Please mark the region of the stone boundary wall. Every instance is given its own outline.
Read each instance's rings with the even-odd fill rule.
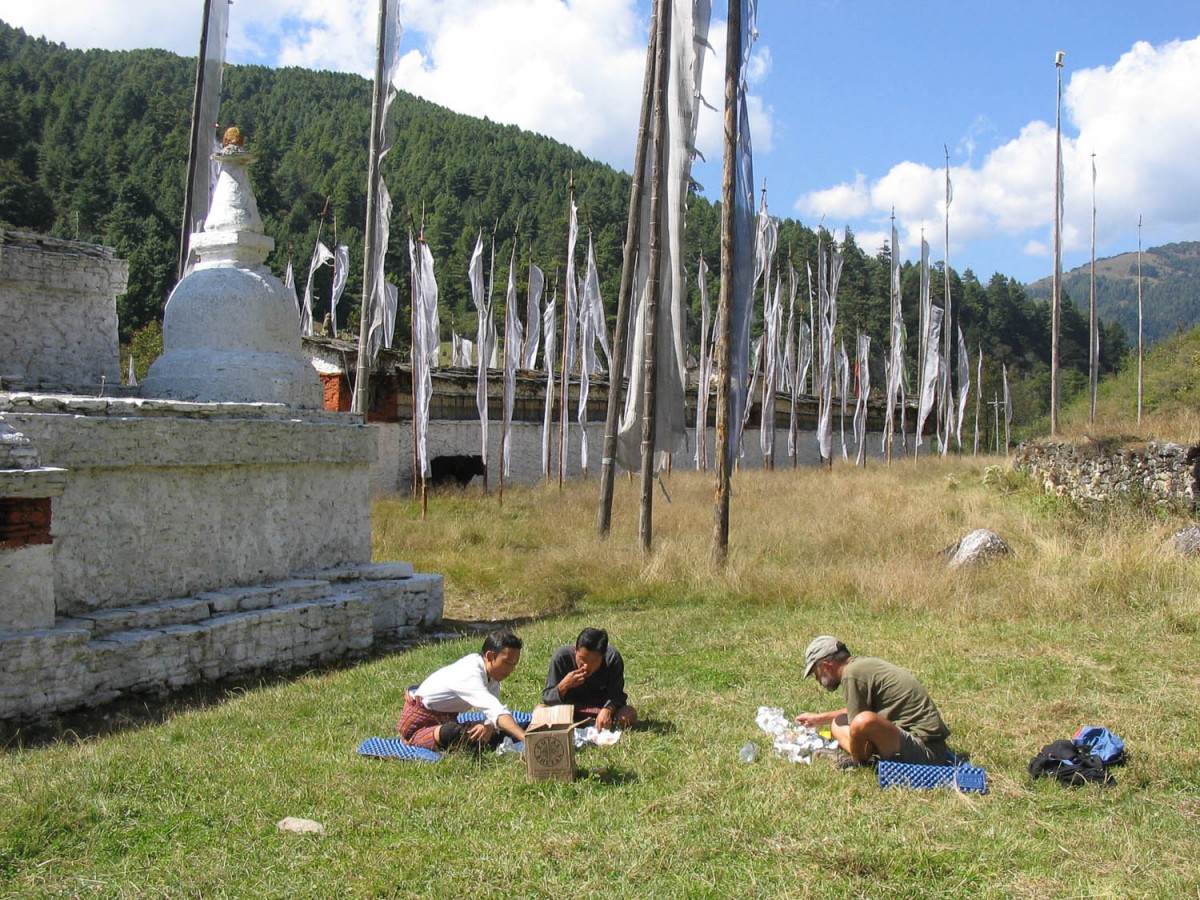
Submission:
[[[1197,482],[1200,477],[1200,446],[1187,447],[1171,443],[1151,442],[1143,447],[1107,450],[1096,446],[1081,446],[1060,442],[1025,442],[1018,447],[1013,467],[1038,481],[1045,492],[1069,499],[1084,507],[1093,507],[1122,499],[1143,498],[1161,507],[1195,514],[1200,493]]]

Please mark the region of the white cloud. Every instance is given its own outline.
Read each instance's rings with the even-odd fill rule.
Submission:
[[[1091,154],[1096,153],[1097,242],[1100,246],[1116,241],[1126,244],[1140,214],[1172,232],[1200,230],[1200,167],[1194,162],[1200,143],[1200,118],[1187,114],[1200,90],[1200,38],[1155,46],[1137,43],[1112,66],[1077,71],[1064,81],[1063,146],[1065,217],[1062,240],[1064,251],[1087,249],[1091,233]],[[977,134],[991,127],[982,116],[972,123],[957,148],[967,161],[950,169],[954,192],[950,212],[953,248],[997,236],[1024,237],[1024,253],[1049,258],[1053,212],[1054,168],[1054,125],[1041,121],[1030,121],[1016,137],[992,150],[978,165],[971,165]],[[881,226],[894,208],[903,233],[902,251],[911,256],[919,252],[920,228],[925,225],[927,240],[941,232],[944,212],[944,169],[906,160],[872,181],[860,173],[853,181],[803,195],[795,203],[801,213],[861,220],[862,227]]]
[[[872,207],[870,192],[865,175],[859,172],[853,183],[844,182],[826,189],[809,193],[796,202],[796,210],[815,217],[827,217],[832,221],[862,218]]]
[[[102,48],[122,50],[156,47],[194,56],[198,50],[202,7],[200,3],[182,3],[178,0],[130,3],[126,0],[0,0],[0,20],[24,30],[33,37],[41,37],[78,49]]]
[[[397,85],[452,109],[555,137],[588,154],[610,161],[632,159],[645,58],[645,24],[639,21],[633,0],[576,0],[568,5],[556,0],[452,0],[428,7],[418,17],[427,43],[406,54]]]
[[[702,106],[699,114],[696,145],[711,167],[720,167],[723,156],[723,119],[726,35],[726,22],[714,20],[710,25],[709,38],[710,52],[706,53],[703,65],[701,93],[704,99],[712,108]],[[771,48],[760,41],[753,46],[747,68],[748,91],[747,96],[752,145],[756,157],[770,153],[774,149],[776,126],[774,109],[754,89],[766,80],[772,68]]]

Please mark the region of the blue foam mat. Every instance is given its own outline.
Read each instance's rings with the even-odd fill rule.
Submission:
[[[890,761],[880,761],[877,766],[878,781],[881,788],[902,787],[917,789],[927,789],[945,787],[958,791],[983,794],[987,792],[987,779],[985,770],[981,767],[966,765],[943,766],[912,764]]]
[[[388,758],[434,762],[441,759],[442,753],[409,744],[398,738],[381,738],[373,737],[364,740],[355,751],[361,755],[378,758]]]
[[[471,711],[458,714],[457,721],[463,724],[473,724],[485,721],[485,713],[477,711]],[[517,725],[525,729],[530,724],[532,717],[532,713],[524,711],[512,711],[512,715]]]

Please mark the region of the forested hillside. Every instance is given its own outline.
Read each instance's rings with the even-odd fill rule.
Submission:
[[[1141,262],[1144,333],[1147,342],[1157,342],[1180,331],[1185,331],[1200,323],[1200,242],[1178,242],[1143,250]],[[1135,344],[1138,324],[1138,257],[1136,251],[1096,260],[1096,285],[1097,307],[1101,317],[1119,322]],[[1090,296],[1090,263],[1063,274],[1063,289],[1086,305]],[[1028,294],[1034,298],[1050,298],[1053,279],[1047,278],[1028,285]]]
[[[0,23],[0,224],[113,246],[130,264],[129,288],[118,302],[123,341],[156,319],[174,282],[195,62],[163,51],[73,51]],[[548,138],[454,113],[402,92],[393,106],[398,138],[383,167],[394,205],[387,270],[401,297],[400,322],[407,318],[408,279],[407,231],[423,229],[435,257],[441,297],[443,340],[452,330],[473,335],[474,317],[465,273],[478,231],[496,238],[495,278],[498,311],[515,240],[521,293],[530,259],[546,271],[549,291],[559,284],[565,264],[568,186],[573,178],[581,225],[580,269],[589,230],[595,241],[605,303],[613,316],[630,177]],[[260,212],[277,246],[268,263],[279,276],[291,258],[301,290],[319,227],[324,242],[348,244],[352,271],[339,314],[341,328],[356,327],[361,279],[371,84],[355,75],[231,65],[224,77],[220,124],[240,126],[259,158],[251,170]],[[1049,313],[1046,303],[1029,298],[1020,283],[997,272],[982,282],[973,272],[950,271],[955,318],[973,355],[982,347],[987,388],[997,383],[1001,363],[1008,366],[1021,419],[1042,414],[1048,401]],[[859,330],[872,334],[879,369],[887,334],[889,248],[860,248],[848,232],[842,248],[845,259],[839,298],[839,327],[850,349]],[[711,270],[710,296],[716,297],[720,209],[702,195],[693,195],[688,220],[689,260],[704,254]],[[1064,397],[1087,382],[1086,318],[1067,303],[1063,326]],[[815,265],[817,235],[801,223],[784,218],[779,235],[780,257],[800,271],[799,306],[807,317],[806,264]],[[903,278],[910,361],[916,350],[918,266],[904,263]],[[1126,333],[1115,323],[1102,331],[1103,370],[1113,371],[1126,347]],[[318,303],[329,296],[330,270],[326,266],[314,282]],[[936,266],[931,290],[938,302],[943,295],[943,272]],[[697,335],[700,316],[694,315],[688,330]]]

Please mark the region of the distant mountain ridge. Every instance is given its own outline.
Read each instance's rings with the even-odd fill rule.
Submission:
[[[1200,324],[1200,241],[1169,243],[1142,251],[1142,300],[1145,340],[1155,342]],[[1137,295],[1138,253],[1134,251],[1096,260],[1096,283],[1097,305],[1100,318],[1119,322],[1135,345],[1138,327],[1138,299]],[[1090,263],[1063,273],[1063,290],[1086,314],[1090,295]],[[1052,276],[1026,285],[1029,298],[1049,298],[1052,291]]]

